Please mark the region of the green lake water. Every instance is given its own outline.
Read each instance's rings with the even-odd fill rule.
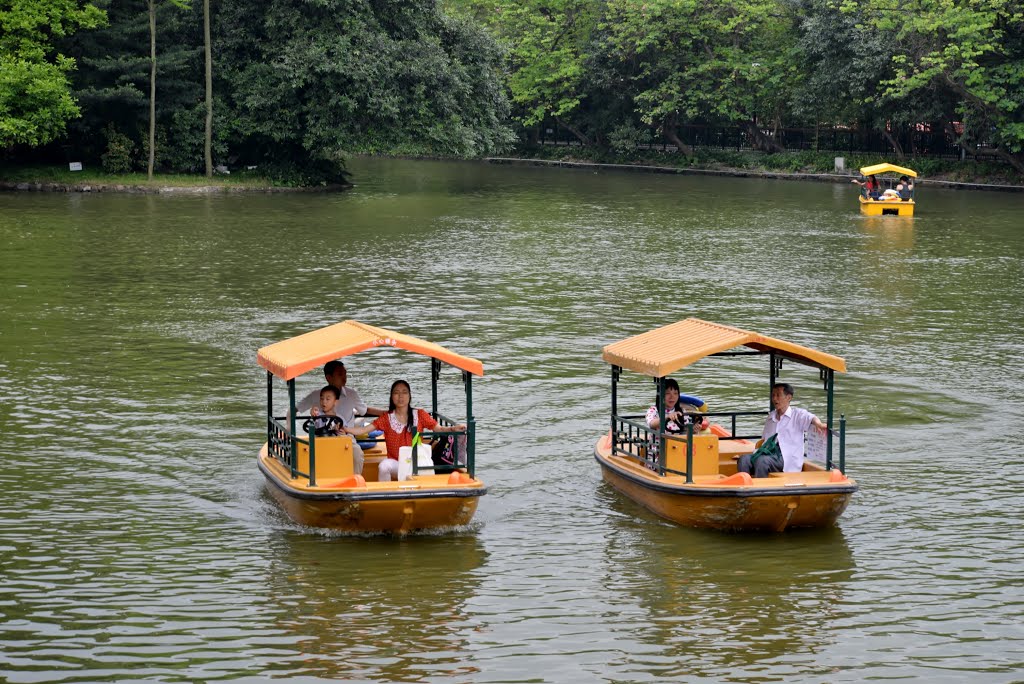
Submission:
[[[1024,473],[1024,195],[919,188],[917,218],[860,216],[853,185],[358,158],[351,164],[356,187],[341,194],[173,196],[0,193],[0,681],[17,682],[314,680],[502,682],[1024,681]],[[847,416],[847,470],[862,486],[836,528],[781,534],[728,534],[679,528],[649,514],[602,483],[592,449],[608,422],[610,374],[600,352],[605,344],[690,316],[755,330],[845,357],[850,373],[838,377],[837,408]],[[347,537],[297,526],[269,499],[254,460],[264,435],[265,373],[254,362],[259,347],[348,317],[407,332],[483,360],[486,375],[474,382],[478,474],[490,487],[470,528],[401,539]],[[717,408],[764,408],[766,375],[740,362],[710,360],[678,374],[682,387]],[[395,377],[410,379],[414,403],[429,404],[428,363],[383,350],[351,357],[348,380],[371,405],[384,405]],[[786,365],[782,377],[797,386],[796,405],[823,412],[816,374]],[[653,399],[652,388],[637,380],[631,400],[641,412]],[[315,372],[299,380],[300,392],[323,384]]]

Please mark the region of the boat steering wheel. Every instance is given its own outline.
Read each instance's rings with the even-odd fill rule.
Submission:
[[[342,427],[343,421],[337,416],[323,415],[308,419],[302,424],[302,430],[308,434],[311,425],[316,421],[321,422],[320,426],[315,428],[315,436],[321,437],[324,436],[333,436],[338,434],[338,429]]]

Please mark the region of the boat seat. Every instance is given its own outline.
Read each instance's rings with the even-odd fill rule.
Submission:
[[[339,436],[315,437],[315,476],[318,481],[329,479],[335,480],[350,477],[353,473],[353,467],[352,442],[350,438]],[[297,439],[297,469],[302,472],[309,472],[309,440]]]

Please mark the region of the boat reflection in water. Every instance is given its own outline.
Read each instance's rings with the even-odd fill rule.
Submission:
[[[278,627],[269,641],[281,655],[267,660],[275,664],[267,677],[299,676],[322,679],[361,681],[418,681],[426,677],[470,677],[478,671],[467,654],[467,636],[473,629],[466,606],[479,589],[480,569],[489,557],[475,536],[446,534],[434,536],[361,538],[288,533],[279,539],[264,583],[276,616],[267,621]]]
[[[607,571],[604,584],[609,595],[625,592],[646,614],[633,620],[640,624],[618,654],[608,654],[612,667],[650,673],[662,682],[703,679],[722,681],[732,672],[752,672],[762,667],[780,679],[787,674],[786,661],[792,660],[792,675],[807,674],[807,661],[817,661],[819,651],[835,643],[829,636],[837,619],[850,611],[846,598],[856,563],[841,529],[833,527],[795,531],[782,535],[767,533],[726,536],[709,530],[680,528],[665,523],[604,485],[599,496],[616,512],[607,537]]]

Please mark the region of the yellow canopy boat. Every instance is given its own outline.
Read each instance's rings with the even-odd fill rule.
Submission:
[[[894,215],[899,216],[913,216],[915,207],[914,191],[912,182],[905,188],[899,181],[899,176],[905,176],[909,178],[917,178],[916,172],[910,169],[886,163],[860,167],[860,173],[866,177],[874,177],[879,184],[876,191],[870,191],[862,184],[859,200],[861,212],[870,216]]]
[[[487,488],[475,476],[475,446],[476,424],[472,411],[472,375],[483,376],[483,363],[427,341],[385,329],[349,320],[264,347],[257,352],[257,363],[267,371],[267,440],[258,455],[258,467],[267,479],[269,491],[293,520],[305,525],[357,532],[407,533],[413,531],[461,526],[470,522]],[[465,431],[444,433],[465,436],[465,463],[460,460],[451,468],[422,464],[413,458],[411,478],[377,483],[378,465],[388,456],[382,442],[365,447],[363,472],[354,472],[352,440],[347,436],[318,436],[311,425],[306,435],[296,431],[297,421],[309,417],[296,415],[295,378],[328,362],[372,348],[399,348],[431,359],[432,401],[430,415],[442,425],[466,424]],[[438,412],[438,383],[444,365],[460,370],[466,398],[465,419],[457,421]],[[274,377],[287,383],[289,411],[285,417],[273,415]],[[429,441],[431,434],[423,431],[422,436]]]
[[[611,430],[596,442],[595,455],[605,481],[637,503],[664,518],[683,525],[728,530],[783,530],[796,527],[817,527],[833,524],[846,508],[858,484],[845,476],[845,418],[840,417],[838,431],[833,430],[834,373],[846,371],[843,358],[746,330],[690,318],[605,346],[602,357],[612,367]],[[805,459],[802,472],[776,472],[765,478],[753,478],[745,472],[737,472],[737,459],[754,451],[761,432],[737,433],[739,421],[764,420],[768,411],[711,411],[700,414],[719,421],[703,432],[695,432],[692,421],[681,435],[649,428],[643,416],[620,413],[619,380],[625,370],[656,378],[659,426],[665,426],[664,388],[667,375],[707,357],[755,357],[768,361],[770,387],[775,384],[785,359],[818,369],[827,397],[827,437],[822,437],[824,458],[820,463]],[[834,460],[833,437],[838,436],[838,460]]]

